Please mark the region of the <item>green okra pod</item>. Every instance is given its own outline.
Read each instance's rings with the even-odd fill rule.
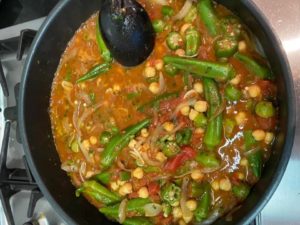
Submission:
[[[200,33],[194,28],[192,27],[187,30],[185,34],[185,40],[186,56],[195,56],[198,52],[200,45],[201,41],[200,37]]]
[[[199,14],[207,29],[210,35],[214,37],[219,33],[219,29],[218,26],[219,20],[216,15],[214,10],[212,1],[210,0],[200,0],[197,6]]]
[[[255,111],[257,115],[263,118],[270,118],[274,116],[276,111],[272,103],[273,102],[265,101],[260,101],[255,107]]]
[[[99,22],[97,19],[96,28],[96,38],[97,42],[101,55],[103,58],[105,62],[110,63],[112,60],[112,56],[105,43],[101,33],[100,31],[100,27]]]
[[[220,20],[219,25],[220,23],[220,29],[223,34],[223,36],[230,37],[235,39],[238,40],[240,39],[243,27],[241,23],[237,17],[230,15],[231,16],[227,16],[221,19]]]
[[[206,131],[204,137],[204,142],[208,148],[213,148],[220,144],[220,143],[222,139],[222,125],[223,117],[221,113],[219,115],[215,116],[215,114],[221,106],[222,102],[220,94],[216,82],[211,79],[204,78],[203,80],[204,86],[205,97],[208,102],[209,106],[210,106],[207,114],[209,119],[209,120]],[[213,118],[211,117],[216,116]]]
[[[183,129],[177,132],[176,135],[175,134],[177,144],[181,146],[186,145],[188,145],[190,143],[192,136],[192,130],[188,128],[184,128],[186,129]]]
[[[126,212],[129,213],[135,213],[136,216],[142,216],[145,214],[144,207],[147,203],[148,204],[152,202],[147,198],[146,199],[142,198],[136,198],[128,201],[126,205]],[[113,219],[117,220],[118,218],[120,203],[117,204],[112,206],[103,207],[99,209],[100,212],[109,217]]]
[[[236,39],[231,37],[223,37],[225,38],[218,39],[215,43],[214,50],[215,48],[215,53],[218,58],[225,58],[230,57],[236,53],[238,49],[238,43]]]
[[[201,152],[203,153],[199,153],[196,157],[196,161],[200,164],[205,167],[214,168],[219,166],[220,164],[219,160],[216,157],[213,153],[207,153]]]
[[[88,80],[93,79],[106,72],[110,69],[111,65],[108,63],[102,63],[104,64],[100,64],[95,66],[89,71],[77,80],[76,83],[80,83]]]
[[[97,182],[95,181],[89,180],[91,181],[85,181],[80,188],[76,190],[76,194],[77,198],[82,193],[83,193],[87,195],[93,199],[107,205],[119,202],[121,201],[121,197],[115,193],[114,193],[110,191],[106,188]]]
[[[172,206],[174,206],[178,204],[180,200],[181,190],[181,188],[176,185],[172,183],[171,184],[167,184],[161,191],[161,196],[162,200],[163,200],[168,203]]]
[[[260,64],[250,57],[246,55],[239,52],[238,52],[233,56],[238,60],[243,64],[244,64],[247,69],[252,73],[262,79],[273,79],[273,75],[270,69],[266,66]]]
[[[183,41],[182,37],[181,36],[178,32],[172,31],[174,32],[170,32],[167,37],[166,41],[167,45],[171,50],[175,50],[179,49]]]
[[[242,200],[247,199],[245,198],[249,195],[250,191],[250,187],[246,184],[240,183],[242,184],[235,185],[232,187],[232,191],[235,196],[239,199]]]
[[[153,25],[154,30],[156,33],[160,33],[163,32],[163,31],[165,27],[165,22],[162,20],[156,19],[158,20],[154,20],[152,23],[152,27]]]
[[[254,177],[260,178],[262,170],[263,162],[263,154],[262,150],[259,150],[249,155],[248,158],[249,164],[253,174],[256,176]]]
[[[153,223],[148,219],[144,217],[131,217],[133,218],[128,218],[124,221],[123,225],[153,225]]]
[[[180,152],[180,147],[176,144],[178,143],[172,142],[168,142],[164,144],[163,143],[162,152],[163,152],[165,156],[170,157],[172,157],[176,155]]]
[[[163,61],[167,64],[171,64],[172,65],[178,69],[191,73],[193,76],[203,78],[203,77],[215,79],[217,81],[225,81],[229,80],[235,76],[235,71],[233,67],[229,64],[227,63],[220,63],[214,62],[202,61],[195,59],[188,59],[176,56],[165,56]]]
[[[252,149],[257,143],[257,142],[254,138],[252,134],[253,131],[251,130],[247,130],[243,132],[244,140],[244,146],[246,151],[248,151]]]
[[[155,106],[155,108],[159,107],[160,102],[174,98],[175,98],[179,96],[178,92],[172,92],[170,93],[164,93],[160,95],[155,97],[154,99],[149,102],[146,103],[138,107],[138,111],[142,111],[141,112],[145,111],[145,109],[150,108],[154,108]]]
[[[140,131],[140,130],[149,125],[151,120],[150,119],[146,119],[136,124],[125,129],[124,133],[119,133],[112,137],[109,143],[105,146],[104,150],[101,155],[101,159],[100,161],[101,165],[103,168],[107,168],[111,166],[123,148],[127,145],[134,135]]]
[[[226,99],[232,101],[236,101],[240,100],[240,99],[242,96],[242,92],[237,88],[230,84],[228,84],[225,89],[225,95]]]
[[[197,222],[201,222],[202,221],[208,217],[211,204],[211,188],[209,184],[207,182],[204,187],[204,190],[200,200],[198,203],[198,205],[195,211],[194,210],[194,215]]]
[[[109,184],[110,180],[112,176],[112,173],[108,172],[103,172],[94,176],[94,179],[100,182],[101,183],[106,185]]]

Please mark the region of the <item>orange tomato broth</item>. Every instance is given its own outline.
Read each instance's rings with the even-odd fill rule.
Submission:
[[[155,48],[150,57],[141,65],[131,68],[126,68],[114,61],[109,71],[94,79],[77,84],[76,81],[94,66],[103,63],[96,39],[96,22],[99,14],[94,14],[77,30],[63,54],[53,82],[51,97],[50,113],[55,144],[62,163],[65,167],[71,164],[77,167],[72,173],[68,167],[68,173],[75,187],[80,187],[84,180],[92,179],[94,175],[101,173],[100,160],[104,145],[100,144],[99,137],[103,131],[116,127],[121,131],[128,127],[146,118],[152,117],[152,123],[148,130],[150,137],[157,126],[162,126],[163,122],[170,121],[170,111],[166,110],[161,114],[152,110],[141,112],[136,108],[152,100],[159,94],[153,94],[149,89],[150,84],[144,76],[144,69],[149,66],[155,67],[156,63],[166,55],[176,54],[168,48],[165,41],[170,29],[157,34]],[[245,149],[244,144],[243,131],[250,130],[262,130],[274,133],[277,120],[276,116],[270,119],[259,118],[249,107],[249,98],[244,98],[234,103],[227,102],[223,115],[223,120],[228,119],[235,121],[236,115],[240,112],[244,112],[247,119],[244,124],[234,127],[233,133],[228,136],[223,132],[222,142],[214,152],[221,161],[222,169],[202,174],[201,179],[194,181],[200,183],[207,182],[211,184],[214,204],[221,204],[224,214],[242,201],[233,195],[232,191],[225,191],[220,189],[220,181],[229,180],[232,186],[241,182],[246,183],[251,186],[258,181],[249,168],[249,165],[240,165]],[[251,85],[258,85],[263,93],[254,102],[264,99],[270,95],[276,98],[276,87],[273,82],[261,80],[252,74],[244,65],[231,56],[228,61],[233,66],[241,80],[236,86],[245,94],[245,88]],[[161,203],[159,188],[155,191],[150,191],[159,184],[152,178],[164,175],[165,162],[160,165],[161,171],[145,173],[142,179],[131,177],[128,182],[132,184],[132,193],[126,196],[129,199],[138,197],[138,191],[143,187],[148,187],[149,197],[153,202]],[[215,40],[210,36],[203,22],[198,15],[196,20],[192,24],[201,34],[201,43],[197,57],[199,60],[216,61],[213,44]],[[121,152],[117,160],[109,170],[113,175],[110,182],[106,187],[110,190],[118,193],[118,190],[112,190],[111,182],[117,182],[123,165],[127,170],[132,170],[137,167],[135,159],[131,157],[128,145]],[[156,73],[156,78],[162,73],[166,85],[165,92],[179,92],[180,98],[192,88],[187,88],[183,81],[183,72],[179,72],[176,76],[168,76],[164,71],[159,69]],[[188,117],[180,115],[175,123],[175,128],[180,122],[184,122],[184,127],[190,127],[193,131],[192,139],[190,146],[201,153],[203,146],[203,133],[197,133],[193,124]],[[152,1],[140,0],[139,2],[145,7],[151,19],[162,19],[161,6]],[[154,224],[164,224],[179,223],[181,219],[177,219],[172,215],[165,217],[161,215],[151,219]],[[271,144],[262,141],[257,144],[264,151],[264,162],[268,159],[271,149]],[[247,46],[246,53],[264,62],[251,43],[246,39]],[[181,21],[166,20],[172,29],[178,32],[185,22]],[[215,9],[219,16],[232,15],[229,11],[222,6],[216,4]],[[182,0],[169,4],[177,13],[183,5]],[[103,207],[102,203],[86,195],[84,196],[97,207]],[[223,97],[227,83],[219,83],[219,91]],[[160,103],[167,105],[178,104],[180,100],[173,99]],[[149,152],[149,158],[155,162],[158,149]],[[80,134],[80,144],[71,151],[72,143],[78,139],[78,129]],[[205,100],[204,93],[197,95],[197,100]],[[190,82],[194,83],[202,81],[190,76]],[[89,162],[82,152],[83,145],[90,160]],[[194,169],[205,170],[202,165],[196,165]],[[175,179],[172,174],[169,182]],[[136,138],[142,138],[139,132]],[[211,213],[215,206],[211,205]],[[143,151],[147,151],[147,147],[145,146]],[[194,163],[189,160],[188,164]],[[79,173],[80,167],[83,172]]]

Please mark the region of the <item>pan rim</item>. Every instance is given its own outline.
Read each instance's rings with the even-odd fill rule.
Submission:
[[[294,140],[296,121],[296,102],[293,79],[290,67],[282,45],[269,23],[263,14],[252,1],[242,0],[242,2],[253,15],[260,24],[264,27],[264,31],[268,34],[267,38],[272,41],[272,44],[276,50],[276,53],[280,59],[282,69],[285,73],[283,74],[287,95],[289,99],[287,106],[288,118],[287,130],[283,147],[283,154],[278,164],[278,168],[274,177],[268,186],[267,190],[257,203],[255,207],[250,211],[248,211],[244,218],[241,219],[238,224],[248,224],[254,220],[257,215],[264,207],[271,198],[280,183],[286,169],[291,153]],[[67,0],[63,1],[60,1],[51,12],[44,23],[43,23],[32,44],[24,66],[20,88],[18,113],[20,132],[25,154],[31,171],[40,189],[57,213],[69,224],[78,224],[71,216],[66,213],[53,197],[44,183],[40,174],[34,163],[32,154],[30,150],[26,132],[25,113],[25,107],[26,85],[32,59],[36,51],[43,34],[52,21],[71,0]]]

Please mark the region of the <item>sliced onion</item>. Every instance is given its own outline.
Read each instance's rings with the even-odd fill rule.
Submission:
[[[182,186],[181,196],[180,203],[180,208],[181,206],[183,220],[187,223],[188,223],[192,220],[193,216],[193,214],[187,207],[187,203],[186,205],[187,200],[188,190],[189,179],[188,177],[184,177],[183,179]]]
[[[79,173],[82,183],[83,182],[85,181],[86,165],[86,163],[87,162],[83,161],[80,166]]]
[[[197,93],[194,89],[190,89],[192,90],[187,91],[183,97],[183,99],[190,98],[192,96],[193,97],[198,96],[198,91]]]
[[[192,6],[193,1],[191,0],[186,0],[186,1],[181,9],[173,18],[175,20],[180,20],[184,18],[188,13]]]
[[[166,86],[164,77],[162,73],[160,71],[159,78],[159,93],[161,93],[165,90]]]
[[[154,217],[160,214],[162,210],[162,206],[160,204],[154,203],[148,203],[150,204],[146,204],[144,207],[145,215],[147,217]]]
[[[159,138],[160,133],[163,131],[163,127],[160,125],[158,125],[154,130],[152,133],[153,134],[148,137],[150,137],[149,142],[151,150],[152,149],[154,149],[155,143],[156,143],[158,138]]]
[[[71,129],[69,125],[69,121],[68,117],[64,117],[62,121],[62,125],[66,134],[67,132],[69,134],[71,131]]]
[[[173,134],[175,133],[179,130],[185,125],[184,122],[179,123],[170,133]]]
[[[117,162],[118,167],[123,170],[129,172],[133,171],[131,170],[126,168],[124,164],[118,159]]]
[[[125,198],[120,204],[118,214],[119,219],[119,223],[121,223],[121,224],[125,221],[126,217],[126,208],[128,200]]]
[[[257,147],[258,148],[254,148],[250,150],[245,152],[244,155],[245,157],[246,155],[246,157],[259,151],[261,149]]]
[[[73,119],[72,117],[73,123],[73,125],[75,129],[77,136],[78,139],[80,139],[81,135],[81,131],[78,126],[78,121],[80,109],[81,102],[79,102],[76,106],[73,113]]]
[[[69,173],[70,172],[78,172],[79,168],[78,167],[75,163],[68,161],[65,162],[61,164],[61,169]]]
[[[175,117],[182,108],[186,106],[190,106],[195,104],[196,103],[196,99],[191,99],[187,101],[185,101],[183,102],[178,105],[175,109],[172,115],[172,117]]]
[[[155,176],[150,179],[152,181],[167,180],[172,177],[170,176],[172,175],[162,175],[158,176]]]
[[[168,4],[167,0],[151,0],[155,3],[161,5],[168,5]]]
[[[78,139],[77,141],[81,151],[87,161],[87,162],[92,163],[94,162],[93,157],[92,159],[88,152],[88,148],[87,150],[83,145],[82,146],[81,139]]]
[[[132,149],[129,153],[135,160],[136,158],[136,164],[137,162],[138,166],[144,166],[145,164],[145,162],[141,154],[138,150],[134,148],[135,149]]]
[[[88,94],[82,91],[81,90],[78,94],[77,98],[83,100],[87,105],[91,105],[92,103],[92,102]]]
[[[221,169],[221,166],[217,166],[219,167],[207,168],[205,168],[201,170],[202,173],[207,174],[215,172]]]
[[[183,174],[176,176],[173,177],[176,179],[180,179],[186,176],[191,174],[192,172],[193,171],[188,171],[190,172],[187,172]]]
[[[161,164],[161,162],[155,161],[149,158],[148,154],[146,152],[142,152],[141,154],[146,164],[152,166],[160,166]]]

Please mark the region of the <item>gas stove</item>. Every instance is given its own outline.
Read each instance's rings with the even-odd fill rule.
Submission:
[[[0,82],[1,86],[0,95],[0,197],[1,201],[0,208],[0,225],[28,225],[32,224],[37,225],[61,225],[66,224],[58,215],[43,196],[33,178],[28,168],[18,131],[17,110],[19,85],[27,49],[28,49],[35,35],[45,18],[44,17],[2,29],[0,29]],[[300,225],[300,208],[297,206],[300,201],[300,173],[296,173],[300,168],[300,131],[300,126],[297,126],[295,139],[292,155],[287,169],[280,185],[270,201],[252,224],[261,225]],[[263,12],[273,27],[275,32],[280,39],[286,51],[292,71],[297,99],[297,114],[299,113],[300,105],[300,64],[297,62],[300,57],[300,0],[279,0],[273,1],[271,6],[269,0],[253,0]],[[300,117],[297,115],[297,125],[300,123]]]

